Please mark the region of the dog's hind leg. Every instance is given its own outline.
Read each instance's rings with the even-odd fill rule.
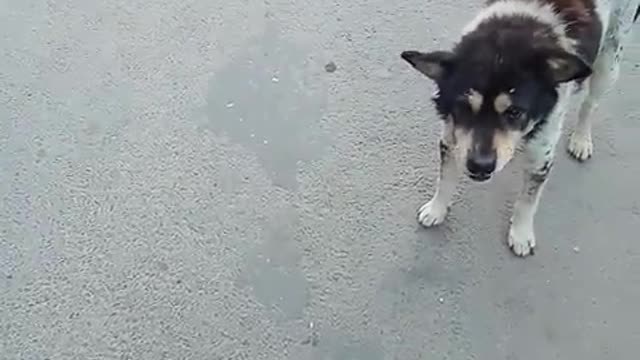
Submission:
[[[454,151],[454,146],[456,146],[456,141],[454,140],[451,125],[447,124],[445,132],[439,142],[440,156],[440,163],[439,176],[436,190],[432,199],[419,208],[418,215],[418,220],[423,226],[428,227],[439,225],[444,221],[455,192],[459,178],[459,172]]]
[[[627,5],[613,11],[608,28],[605,33],[600,52],[593,68],[593,74],[587,81],[587,93],[580,108],[576,125],[569,139],[568,150],[571,155],[578,160],[583,161],[591,157],[593,152],[593,145],[591,135],[592,114],[601,98],[611,89],[619,77],[620,65],[624,46],[629,37],[636,14],[638,1],[629,1]]]
[[[602,53],[595,65],[593,76],[586,81],[586,94],[580,107],[578,114],[578,120],[569,138],[568,149],[569,153],[576,159],[580,161],[584,161],[590,158],[593,153],[593,145],[591,133],[592,123],[592,114],[596,108],[599,101],[617,79],[619,71],[619,60],[616,59],[618,55],[607,49],[607,52]]]

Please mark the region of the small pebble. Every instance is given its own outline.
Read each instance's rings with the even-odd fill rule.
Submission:
[[[325,71],[329,73],[332,73],[336,71],[337,69],[337,68],[336,64],[332,61],[325,65]]]
[[[277,83],[279,82],[279,78],[277,76],[273,76],[272,78],[272,82]]]
[[[580,252],[580,248],[577,246],[573,248],[573,250],[575,253],[579,253]]]
[[[442,304],[444,303],[444,298],[441,297],[437,300]]]
[[[233,108],[235,104],[232,102],[228,102],[226,105],[227,108]]]

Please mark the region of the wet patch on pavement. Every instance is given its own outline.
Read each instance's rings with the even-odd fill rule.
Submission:
[[[307,162],[319,158],[325,142],[319,125],[326,107],[327,91],[322,79],[323,65],[316,64],[309,52],[284,38],[275,26],[267,26],[264,36],[249,43],[244,53],[233,56],[226,66],[216,72],[211,82],[207,102],[208,127],[253,150],[275,185],[290,190],[296,190],[298,185],[296,178],[299,162]]]
[[[252,289],[254,295],[258,301],[272,311],[274,318],[284,320],[301,318],[308,301],[308,283],[298,265],[301,255],[294,237],[298,217],[294,209],[289,208],[278,212],[261,233],[260,245],[247,255],[246,269],[237,282],[239,286],[247,286]]]

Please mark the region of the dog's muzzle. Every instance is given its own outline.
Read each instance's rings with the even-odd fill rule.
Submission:
[[[466,162],[467,173],[470,178],[475,181],[482,182],[489,180],[494,172],[496,168],[497,161],[497,157],[495,152],[491,152],[490,154],[477,154],[469,156]]]

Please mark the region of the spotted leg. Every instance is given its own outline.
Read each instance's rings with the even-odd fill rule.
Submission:
[[[548,117],[547,122],[542,128],[527,141],[525,150],[526,160],[524,174],[524,182],[514,206],[508,237],[508,245],[516,255],[523,257],[533,254],[536,243],[534,231],[534,219],[542,192],[553,165],[555,148],[559,140],[563,123],[566,115],[568,100],[570,96],[570,87],[564,87],[560,92],[560,98],[552,114]]]
[[[524,174],[524,185],[515,204],[514,211],[511,220],[508,241],[509,246],[516,255],[524,257],[524,256],[533,255],[536,242],[534,231],[534,220],[541,194],[553,164],[553,159],[550,158],[541,162],[532,162]]]

